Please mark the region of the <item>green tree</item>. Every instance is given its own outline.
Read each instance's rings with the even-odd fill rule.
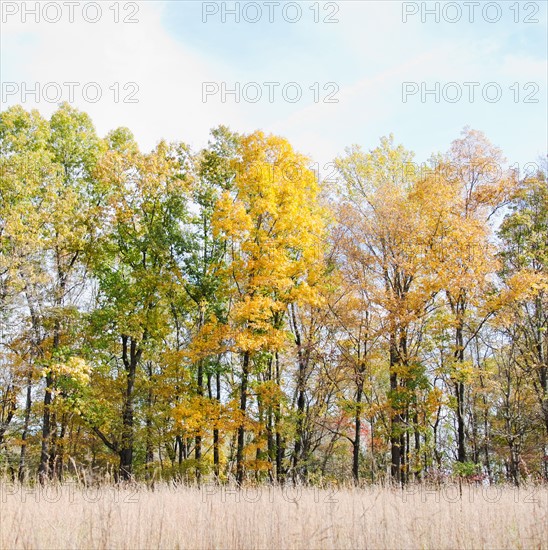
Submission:
[[[108,135],[109,150],[100,161],[96,175],[108,191],[108,197],[103,210],[103,231],[93,256],[93,273],[98,283],[98,304],[91,317],[98,344],[110,359],[105,375],[115,378],[119,393],[117,403],[119,413],[109,428],[111,433],[105,433],[100,415],[89,420],[93,430],[106,446],[119,455],[119,477],[126,480],[132,476],[136,433],[135,406],[138,389],[143,386],[142,369],[144,362],[154,360],[154,352],[171,330],[169,300],[184,277],[176,261],[176,249],[180,247],[182,239],[182,225],[185,221],[188,190],[187,174],[182,171],[177,148],[162,142],[149,154],[141,154],[129,131],[120,129]]]

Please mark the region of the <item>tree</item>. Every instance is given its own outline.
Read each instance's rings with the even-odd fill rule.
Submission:
[[[25,309],[25,303],[30,295],[27,290],[36,282],[37,259],[40,255],[40,217],[39,207],[42,181],[52,178],[52,164],[47,149],[47,143],[50,133],[49,123],[36,111],[26,112],[22,107],[16,106],[0,113],[0,292],[1,351],[3,378],[6,382],[2,386],[2,439],[5,435],[16,411],[18,389],[24,386],[26,395],[21,443],[19,475],[23,476],[25,467],[26,443],[30,420],[32,400],[32,388],[37,376],[36,363],[40,358],[43,335],[38,317],[32,308],[29,314]],[[29,329],[29,316],[33,327]]]
[[[26,299],[38,360],[45,366],[56,361],[64,342],[76,298],[75,290],[83,285],[83,267],[80,261],[86,249],[92,245],[95,236],[94,223],[97,216],[93,206],[94,188],[91,173],[101,147],[90,119],[87,115],[64,104],[53,114],[49,123],[41,119],[36,112],[28,113],[17,107],[7,112],[3,120],[3,154],[13,185],[24,184],[27,199],[18,204],[26,207],[26,212],[14,210],[11,215],[21,214],[19,229],[22,238],[7,236],[12,245],[18,242],[19,260],[10,270],[12,282],[18,279],[20,288]],[[55,389],[52,373],[46,367],[43,406],[41,455],[38,471],[41,482],[49,477],[56,465],[57,418],[52,414]],[[30,390],[33,374],[28,370],[27,407],[30,408]],[[21,458],[21,469],[24,463],[24,447]],[[61,433],[63,433],[63,419],[61,419]]]
[[[438,266],[437,248],[441,227],[434,221],[444,207],[443,201],[428,204],[424,199],[431,180],[421,180],[417,171],[411,168],[413,155],[401,146],[395,146],[391,137],[382,139],[380,146],[366,154],[357,146],[347,150],[347,157],[336,160],[343,180],[339,219],[344,232],[343,255],[344,261],[355,265],[354,272],[362,274],[354,279],[370,297],[369,301],[384,311],[384,330],[388,343],[390,386],[389,402],[391,410],[391,473],[395,480],[405,482],[407,477],[410,427],[416,415],[410,409],[415,399],[416,382],[425,383],[424,370],[418,359],[422,337],[422,326],[434,298],[439,289],[439,283],[434,274]]]
[[[226,323],[227,294],[222,282],[221,272],[226,254],[226,243],[213,233],[213,217],[216,204],[222,192],[231,189],[235,177],[234,164],[238,150],[239,136],[222,126],[211,131],[213,138],[205,149],[197,156],[195,169],[196,173],[191,192],[193,204],[197,206],[197,213],[190,219],[187,252],[181,260],[187,277],[185,290],[193,304],[194,315],[194,342],[198,343],[191,354],[196,367],[196,391],[199,396],[204,396],[204,375],[206,376],[209,399],[213,399],[211,388],[211,379],[215,375],[216,397],[217,404],[221,399],[221,374],[220,353],[214,354],[211,347],[205,348],[199,345],[201,340],[211,338],[209,321],[213,319],[214,323]],[[214,465],[215,473],[219,477],[219,446],[220,436],[218,427],[213,429]],[[202,445],[202,436],[199,432],[195,441],[195,457],[198,463],[201,459]]]
[[[513,359],[533,383],[541,417],[544,425],[546,442],[548,438],[548,250],[548,189],[545,171],[539,170],[537,174],[524,178],[515,191],[510,202],[510,211],[503,220],[499,233],[502,243],[500,254],[503,263],[501,273],[514,298],[511,302],[506,326],[507,334],[514,352]],[[544,443],[543,454],[548,457],[548,447]],[[544,475],[548,479],[548,464],[545,464]]]
[[[443,243],[445,283],[444,289],[454,322],[454,359],[452,379],[456,398],[457,438],[457,461],[467,462],[465,426],[465,352],[485,322],[495,312],[485,303],[492,285],[490,279],[497,269],[494,247],[490,243],[490,228],[488,223],[507,200],[515,183],[512,173],[503,169],[504,159],[500,150],[491,144],[481,132],[466,127],[462,132],[462,137],[453,142],[447,155],[436,167],[441,186],[453,188],[450,210],[445,218],[446,226]],[[485,306],[478,319],[474,319],[474,313],[481,309],[482,301]]]
[[[110,376],[115,376],[120,393],[120,416],[109,435],[102,429],[100,417],[89,419],[92,429],[108,448],[119,455],[119,475],[122,480],[132,477],[135,439],[135,402],[140,383],[140,370],[145,360],[154,360],[154,346],[162,342],[171,329],[169,322],[169,298],[182,282],[182,275],[176,261],[175,250],[182,243],[181,224],[185,220],[188,184],[178,158],[176,147],[162,142],[149,154],[140,153],[131,134],[126,129],[120,129],[108,135],[109,150],[100,161],[96,175],[108,191],[108,199],[103,208],[104,229],[96,250],[93,254],[93,272],[99,285],[97,309],[92,313],[92,323],[97,336],[96,344],[105,350],[112,370]]]
[[[487,475],[491,483],[502,478],[518,483],[528,474],[548,477],[548,371],[547,184],[545,167],[522,178],[502,168],[503,154],[480,132],[466,128],[445,155],[434,155],[423,168],[413,163],[413,154],[387,137],[369,152],[354,145],[336,162],[339,177],[334,183],[316,181],[308,160],[282,138],[258,132],[241,136],[222,126],[214,129],[207,147],[195,153],[185,144],[160,142],[150,153],[141,152],[129,130],[121,128],[99,139],[89,116],[63,104],[49,119],[16,105],[0,115],[0,469],[23,480],[34,470],[42,483],[71,473],[143,479],[152,485],[157,477],[200,481],[212,473],[216,481],[235,480],[316,482],[391,478],[398,483],[438,478],[451,469],[456,476]]]
[[[308,299],[312,293],[309,280],[313,275],[309,270],[315,263],[320,250],[322,230],[322,215],[317,203],[318,186],[312,171],[307,168],[307,159],[293,151],[287,140],[258,132],[242,137],[238,158],[235,164],[236,177],[233,191],[224,192],[217,204],[214,219],[214,233],[226,242],[229,261],[224,275],[230,280],[233,294],[228,320],[232,350],[241,357],[240,404],[241,421],[238,430],[236,480],[241,484],[244,478],[245,421],[249,394],[249,379],[253,365],[261,369],[260,357],[265,354],[274,355],[283,349],[288,341],[283,322],[289,305],[292,301]]]

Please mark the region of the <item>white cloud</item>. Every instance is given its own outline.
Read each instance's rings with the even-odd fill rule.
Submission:
[[[98,23],[92,24],[81,21],[69,22],[67,17],[58,23],[23,24],[15,18],[10,18],[2,27],[2,62],[8,56],[18,64],[5,62],[1,81],[23,83],[31,89],[36,81],[43,86],[50,82],[58,83],[63,93],[62,99],[68,99],[69,89],[64,82],[78,82],[82,85],[74,88],[74,105],[90,114],[101,134],[121,125],[129,126],[144,147],[149,148],[160,138],[185,140],[200,143],[206,139],[209,128],[224,123],[237,125],[239,121],[237,110],[228,105],[203,104],[201,97],[202,82],[214,80],[214,70],[198,55],[168,35],[162,25],[162,16],[166,2],[140,2],[137,24],[113,23],[114,12],[108,12],[104,3],[103,16]],[[42,96],[37,103],[31,93],[24,97],[19,93],[9,98],[9,104],[23,103],[26,108],[37,108],[44,114],[50,114],[57,107]],[[87,102],[82,93],[83,84],[95,81],[101,85],[102,99],[96,103]],[[121,101],[136,89],[130,85],[125,91],[122,86],[134,81],[140,89],[134,96],[139,103],[131,104]],[[119,82],[119,103],[114,102],[115,89],[108,89]],[[55,98],[55,87],[49,87],[49,98]],[[88,88],[90,98],[94,89]]]
[[[272,80],[294,80],[300,72],[303,90],[308,90],[310,78],[329,81],[334,73],[343,74],[337,104],[313,103],[311,93],[300,103],[221,103],[217,97],[204,104],[201,95],[203,82],[258,80],[258,67],[241,65],[237,53],[228,61],[223,52],[203,54],[190,47],[181,31],[178,36],[169,35],[164,26],[167,2],[139,2],[138,24],[113,23],[113,13],[103,4],[103,16],[97,24],[74,22],[23,24],[14,16],[2,25],[2,81],[35,82],[97,81],[102,85],[103,99],[94,105],[78,97],[74,104],[91,115],[101,135],[120,125],[129,126],[145,148],[150,148],[160,138],[184,140],[198,146],[205,142],[210,128],[222,123],[242,132],[259,128],[286,136],[300,149],[322,163],[327,162],[351,143],[359,142],[367,147],[375,145],[379,136],[394,132],[397,139],[423,156],[434,150],[445,148],[466,123],[482,129],[513,158],[541,148],[546,143],[545,105],[515,105],[512,100],[493,105],[486,104],[401,102],[402,82],[438,82],[499,81],[505,85],[517,81],[537,81],[546,94],[546,64],[528,52],[508,54],[506,50],[513,28],[495,27],[487,34],[478,26],[423,25],[417,19],[406,25],[401,21],[401,5],[397,2],[341,2],[338,25],[329,27],[328,39],[339,38],[332,45],[334,55],[322,65],[321,79],[314,73],[319,65],[315,47],[322,38],[317,28],[310,34],[305,26],[294,58],[289,57],[274,70],[262,64],[260,74],[274,72]],[[137,104],[115,103],[109,87],[115,83],[137,82],[139,88]],[[57,107],[42,100],[37,104],[26,102],[26,108],[37,107],[46,115]],[[528,129],[527,135],[519,137],[511,124],[517,124]],[[313,61],[311,71],[302,61],[307,59]],[[21,97],[13,96],[10,103],[21,103]],[[131,90],[119,89],[122,98]],[[242,24],[241,32],[244,37],[247,27]],[[337,60],[345,71],[337,71]],[[286,50],[293,44],[283,42]]]

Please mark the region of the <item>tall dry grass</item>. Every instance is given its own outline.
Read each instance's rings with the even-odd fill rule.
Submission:
[[[332,489],[262,487],[241,490],[205,485],[201,488],[157,486],[152,491],[143,486],[119,488],[105,486],[87,489],[71,484],[45,488],[30,488],[3,482],[1,486],[0,513],[0,547],[4,549],[21,548],[29,549],[92,548],[108,549],[189,548],[285,549],[312,548],[414,548],[425,549],[484,548],[503,549],[548,548],[548,488],[475,487],[463,486],[461,495],[457,486],[449,485],[436,490],[416,485],[403,490],[372,486],[364,489]]]

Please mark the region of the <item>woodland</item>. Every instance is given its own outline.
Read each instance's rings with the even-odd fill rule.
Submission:
[[[410,483],[459,478],[482,483],[548,481],[548,193],[546,159],[533,159],[528,165],[514,166],[482,132],[466,127],[444,151],[420,162],[391,135],[374,144],[353,145],[322,169],[283,138],[260,131],[242,135],[222,125],[212,130],[206,147],[194,151],[187,143],[160,141],[150,152],[143,152],[129,129],[120,127],[100,138],[89,115],[64,103],[48,118],[17,105],[0,113],[0,475],[19,481],[76,479],[256,483]]]

